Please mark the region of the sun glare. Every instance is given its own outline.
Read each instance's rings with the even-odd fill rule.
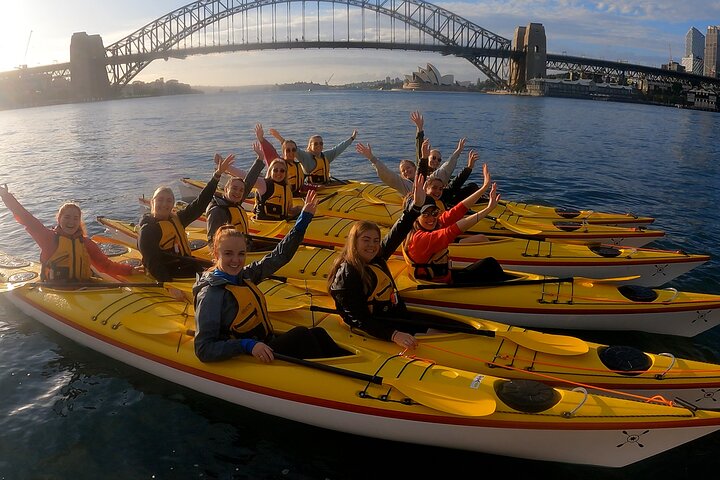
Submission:
[[[3,6],[3,19],[0,29],[0,62],[0,71],[9,71],[23,64],[27,64],[32,46],[28,41],[31,40],[30,34],[32,29],[32,15],[29,10],[28,6],[23,4],[25,2],[11,2]]]

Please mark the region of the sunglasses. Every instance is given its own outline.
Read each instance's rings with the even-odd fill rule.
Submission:
[[[431,211],[426,211],[421,213],[422,216],[427,216],[438,217],[440,213],[440,211],[438,210],[433,210]]]
[[[315,141],[311,143],[313,144],[311,145],[324,145],[323,141]]]
[[[273,168],[272,171],[274,172],[281,173],[285,173],[286,171],[286,169],[277,168]]]
[[[441,156],[437,156],[433,155],[428,157],[430,158],[429,159],[443,160]]]
[[[297,148],[285,148],[285,151],[296,152],[297,150]]]

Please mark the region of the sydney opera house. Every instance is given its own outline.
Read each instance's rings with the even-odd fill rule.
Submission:
[[[409,75],[405,75],[402,88],[405,90],[452,90],[457,86],[453,75],[448,75],[442,76],[436,67],[428,63],[426,68],[418,67],[418,71],[414,72]]]

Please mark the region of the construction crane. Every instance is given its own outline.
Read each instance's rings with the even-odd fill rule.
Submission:
[[[24,54],[23,63],[26,63],[26,59],[30,43],[33,31],[31,29],[30,32],[26,45],[25,53]]]
[[[334,74],[334,73],[325,81],[325,85],[328,86],[330,80],[333,78]]]

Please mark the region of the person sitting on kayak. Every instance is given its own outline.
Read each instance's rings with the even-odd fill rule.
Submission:
[[[223,159],[216,153],[217,168],[213,176],[197,197],[184,208],[176,213],[172,211],[175,206],[175,198],[171,188],[164,186],[158,187],[152,196],[150,213],[143,215],[138,224],[138,248],[141,254],[145,268],[157,281],[164,282],[177,278],[193,277],[203,271],[202,260],[192,256],[185,228],[202,215],[215,194],[220,177],[234,161],[235,156],[231,154]]]
[[[309,138],[306,152],[299,149],[296,153],[297,159],[301,164],[305,177],[305,183],[325,185],[331,181],[330,170],[330,164],[356,139],[358,132],[355,128],[349,138],[331,149],[327,150],[323,150],[324,141],[320,135],[314,135]],[[270,131],[279,141],[284,142],[284,138],[275,130]]]
[[[287,169],[285,160],[280,159],[273,160],[268,168],[265,178],[259,178],[256,184],[255,193],[255,203],[254,212],[257,219],[262,220],[281,220],[296,217],[300,211],[302,207],[297,206],[293,206],[293,196],[290,187],[285,181]]]
[[[403,255],[406,261],[413,269],[413,275],[418,279],[442,283],[455,283],[460,284],[502,280],[505,276],[502,268],[493,257],[484,258],[461,270],[450,270],[448,246],[462,233],[475,224],[495,208],[501,196],[497,192],[497,185],[493,183],[490,191],[488,206],[479,212],[466,216],[467,211],[475,204],[484,192],[481,188],[448,211],[441,212],[436,205],[426,204],[422,207],[420,215],[414,223],[412,232],[407,236],[402,246]],[[480,242],[489,240],[484,235],[478,234],[461,239],[460,242]]]
[[[214,265],[203,273],[193,287],[196,325],[194,344],[196,356],[203,362],[221,361],[245,354],[249,354],[266,363],[273,361],[275,352],[299,358],[319,358],[345,355],[350,354],[338,346],[323,328],[296,327],[283,334],[275,334],[268,316],[268,310],[264,295],[257,284],[274,273],[278,269],[289,262],[300,244],[317,206],[317,198],[314,191],[307,194],[304,207],[294,227],[273,251],[258,261],[245,266],[246,244],[245,236],[230,225],[220,227],[214,239],[213,251]]]
[[[115,276],[126,276],[145,272],[144,268],[122,263],[117,263],[108,258],[94,241],[88,238],[80,207],[74,203],[63,203],[56,214],[57,226],[48,228],[22,206],[5,185],[0,187],[0,198],[17,220],[28,232],[40,248],[41,281],[84,281],[93,279],[91,265],[101,272]]]
[[[404,197],[412,191],[413,181],[417,170],[415,164],[409,160],[401,160],[399,167],[400,173],[393,172],[381,161],[374,155],[370,144],[365,145],[359,142],[356,145],[356,151],[367,158],[376,170],[378,176],[385,184],[394,189]]]
[[[420,206],[424,203],[423,177],[419,174],[415,179],[413,193],[413,206],[404,211],[382,240],[379,227],[374,222],[360,221],[354,223],[348,234],[344,248],[333,265],[328,276],[328,291],[333,298],[339,314],[345,323],[378,338],[391,341],[404,348],[415,348],[417,344],[414,334],[426,330],[400,321],[407,318],[407,308],[399,296],[387,262],[410,231],[413,223],[420,214]]]
[[[260,143],[262,150],[264,160],[268,167],[273,160],[277,158],[283,159],[286,163],[286,183],[289,185],[294,196],[300,196],[304,191],[304,175],[301,164],[296,157],[298,149],[295,140],[283,139],[278,132],[274,128],[269,130],[273,136],[281,138],[280,142],[282,151],[282,156],[280,156],[274,147],[264,136],[264,132],[262,124],[257,123],[255,130],[257,139]]]
[[[262,157],[262,150],[258,142],[254,142],[253,149],[257,155],[256,159],[244,178],[240,176],[231,176],[227,181],[224,187],[222,196],[214,196],[210,202],[205,213],[207,222],[207,235],[209,248],[212,248],[214,234],[221,225],[230,224],[247,236],[248,232],[248,217],[242,205],[251,190],[246,185],[258,185],[257,180],[263,166]],[[229,168],[228,172],[233,174],[239,169]]]

